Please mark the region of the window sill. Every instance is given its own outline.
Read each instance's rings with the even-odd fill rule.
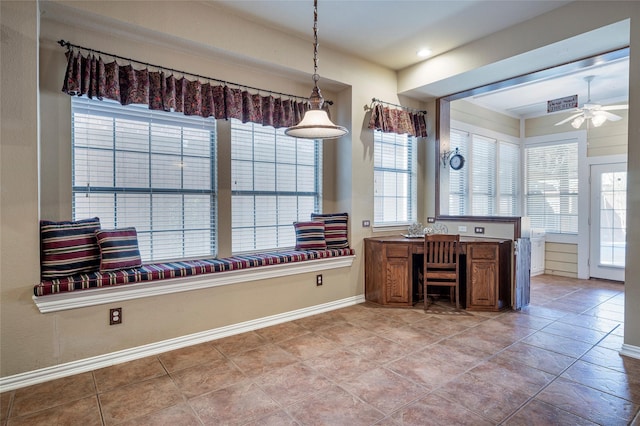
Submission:
[[[317,271],[346,267],[350,267],[355,259],[355,255],[309,260],[287,264],[263,266],[242,270],[225,271],[188,277],[183,277],[111,287],[86,290],[42,296],[32,296],[35,303],[41,313],[45,313],[61,311],[123,301],[215,287],[220,286]]]

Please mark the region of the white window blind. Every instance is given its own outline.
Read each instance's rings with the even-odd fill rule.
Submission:
[[[374,225],[385,225],[408,224],[415,221],[417,216],[416,161],[416,137],[374,131]]]
[[[497,141],[495,139],[473,134],[471,144],[471,183],[472,193],[471,214],[474,216],[492,216],[496,214],[495,204],[496,202],[496,181],[497,149],[496,145]]]
[[[321,142],[314,140],[292,138],[284,134],[284,128],[276,129],[251,123],[243,123],[232,118],[231,123],[232,200],[232,253],[295,247],[294,221],[310,221],[310,213],[321,213],[322,191],[322,163]]]
[[[518,144],[504,141],[474,133],[470,133],[455,129],[451,129],[450,136],[450,148],[453,152],[457,148],[466,160],[463,168],[459,170],[454,170],[445,165],[449,175],[449,214],[456,216],[472,215],[477,216],[517,216],[519,210],[518,191],[520,163],[520,149]]]
[[[73,218],[77,219],[98,216],[104,229],[130,227],[136,227],[143,262],[216,255],[216,120],[184,116],[183,114],[153,111],[141,106],[122,106],[114,102],[74,97],[72,101],[72,133],[73,155],[72,164]]]
[[[470,168],[469,145],[469,139],[470,135],[468,133],[452,129],[450,133],[450,144],[452,152],[457,148],[466,161],[464,167],[458,170],[451,169],[448,164],[444,166],[449,172],[449,214],[454,216],[469,215],[469,208],[470,204],[469,193],[469,172]]]
[[[498,142],[498,151],[499,165],[498,170],[499,176],[498,180],[499,190],[498,210],[497,214],[500,216],[519,216],[519,210],[520,162],[520,146],[516,144],[502,141]]]
[[[577,142],[571,141],[570,142],[540,145],[533,145],[525,147],[525,182],[526,214],[531,218],[531,227],[542,228],[549,233],[558,233],[577,234],[578,230],[578,146]]]

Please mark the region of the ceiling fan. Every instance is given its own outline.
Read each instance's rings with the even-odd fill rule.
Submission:
[[[581,108],[577,108],[575,114],[555,124],[557,126],[571,121],[571,126],[577,129],[586,121],[591,123],[594,127],[598,127],[608,120],[611,121],[617,121],[623,118],[608,111],[617,110],[628,109],[628,105],[616,105],[604,106],[595,103],[591,103],[590,85],[595,76],[591,75],[584,78],[588,85],[588,100]]]

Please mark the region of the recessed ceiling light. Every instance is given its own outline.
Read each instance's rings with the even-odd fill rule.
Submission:
[[[427,48],[423,48],[423,49],[418,50],[417,55],[420,57],[426,57],[432,54],[431,50]]]

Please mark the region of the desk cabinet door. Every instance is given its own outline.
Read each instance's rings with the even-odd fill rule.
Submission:
[[[408,266],[408,258],[397,258],[388,258],[386,263],[385,298],[385,303],[408,303],[410,294]]]
[[[469,308],[497,308],[498,274],[498,249],[497,245],[469,245],[467,252],[467,258],[468,302]]]

